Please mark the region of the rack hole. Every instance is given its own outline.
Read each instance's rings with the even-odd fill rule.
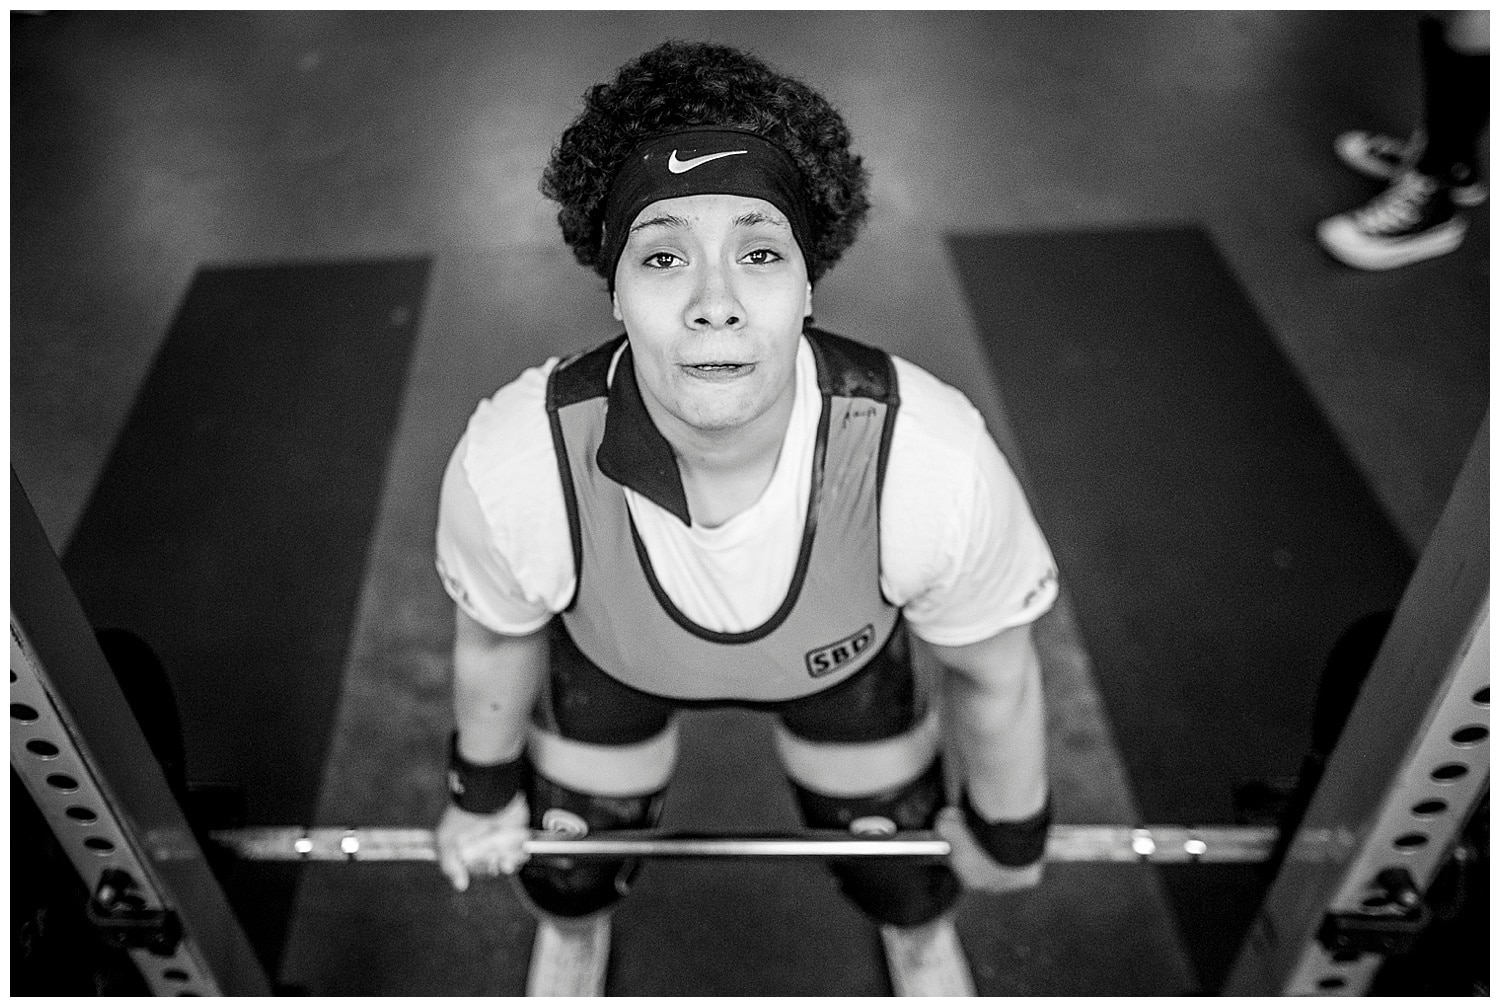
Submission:
[[[1489,690],[1487,686],[1477,691],[1472,697],[1472,701],[1478,705],[1485,706],[1489,706]]]
[[[1411,814],[1420,817],[1433,817],[1445,813],[1448,809],[1448,802],[1438,799],[1431,799],[1420,802],[1412,807]]]
[[[40,716],[36,709],[24,703],[11,703],[11,714],[12,718],[21,723],[28,724],[36,722]]]
[[[1319,981],[1318,988],[1325,990],[1335,990],[1343,988],[1347,983],[1343,978],[1330,976]]]
[[[174,969],[168,969],[163,972],[163,977],[168,980],[180,982],[186,982],[190,979],[188,973],[180,969],[172,968]]]
[[[1431,774],[1432,779],[1442,782],[1449,782],[1460,779],[1468,774],[1469,770],[1467,765],[1456,763],[1449,763],[1437,767]]]
[[[1457,745],[1466,746],[1476,744],[1487,737],[1488,731],[1486,727],[1477,725],[1471,725],[1460,729],[1451,736],[1451,740]]]
[[[70,818],[82,824],[91,824],[97,821],[97,813],[87,807],[79,806],[72,806],[66,809],[65,814]]]
[[[1419,849],[1427,845],[1430,837],[1421,833],[1409,833],[1398,837],[1394,840],[1393,845],[1399,850],[1407,851]]]
[[[84,840],[84,846],[92,850],[96,853],[102,856],[113,852],[115,848],[114,843],[109,840],[102,837],[94,836]]]
[[[57,773],[47,776],[46,781],[50,786],[60,791],[70,793],[76,791],[79,787],[78,781],[72,777],[65,774]]]
[[[50,742],[40,739],[34,739],[26,743],[26,749],[33,754],[43,759],[55,759],[60,753],[58,747]]]
[[[1373,909],[1378,909],[1387,907],[1390,903],[1390,899],[1383,895],[1373,895],[1362,900],[1361,904],[1364,908]]]

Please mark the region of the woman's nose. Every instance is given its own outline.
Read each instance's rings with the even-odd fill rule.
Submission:
[[[718,266],[711,266],[704,269],[701,281],[688,308],[688,323],[691,328],[713,329],[737,327],[743,323],[745,313],[737,298],[726,270]]]

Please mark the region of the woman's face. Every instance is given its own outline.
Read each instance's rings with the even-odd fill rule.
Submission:
[[[704,432],[735,430],[766,416],[789,415],[794,389],[795,360],[804,319],[811,314],[811,290],[805,261],[784,214],[768,201],[750,197],[710,194],[663,199],[649,205],[636,217],[615,274],[614,314],[626,327],[634,358],[637,378],[649,413],[669,440],[675,423]]]

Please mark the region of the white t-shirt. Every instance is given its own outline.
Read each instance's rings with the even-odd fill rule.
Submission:
[[[881,586],[886,599],[902,608],[912,632],[934,644],[960,647],[1033,620],[1052,606],[1058,588],[1054,560],[1012,471],[966,396],[899,356],[895,360],[900,399],[881,500]],[[546,378],[558,362],[555,357],[523,374],[478,406],[448,464],[442,488],[436,541],[437,569],[449,594],[474,620],[499,633],[521,635],[537,630],[569,604],[576,586],[570,532],[545,403]],[[756,504],[717,527],[686,526],[670,512],[631,490],[624,490],[630,512],[664,591],[688,618],[710,630],[739,633],[764,623],[784,600],[796,565],[807,505],[817,427],[822,407],[811,350],[804,337],[796,361],[796,397],[785,441],[769,484]]]

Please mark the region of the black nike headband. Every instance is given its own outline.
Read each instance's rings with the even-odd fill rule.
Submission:
[[[610,290],[614,289],[614,275],[635,219],[647,206],[659,200],[699,194],[725,194],[765,199],[786,215],[796,241],[807,259],[810,247],[807,201],[801,173],[785,149],[755,134],[738,130],[702,128],[679,131],[654,138],[635,150],[618,169],[605,202],[599,261],[606,266]]]

